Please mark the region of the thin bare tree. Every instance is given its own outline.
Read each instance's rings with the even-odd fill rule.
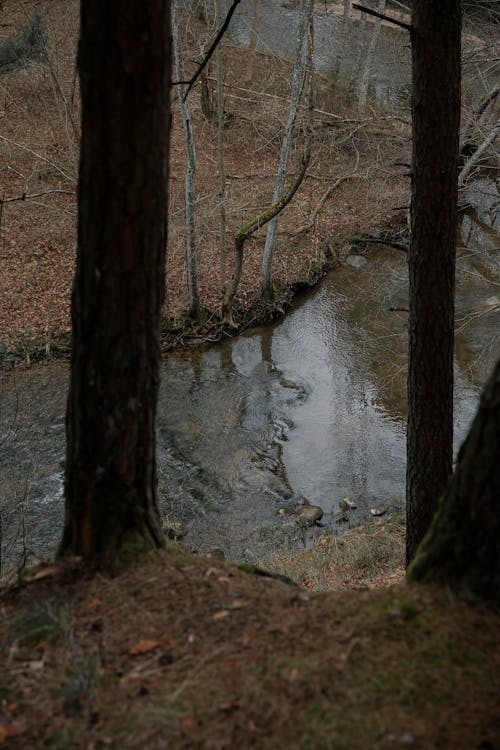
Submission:
[[[366,108],[369,80],[372,69],[373,60],[380,34],[382,21],[382,18],[375,18],[374,25],[367,53],[359,90],[359,95],[358,106],[360,117],[364,114]],[[380,14],[384,14],[386,6],[386,0],[379,0],[378,11]]]
[[[186,261],[189,301],[189,313],[191,317],[198,317],[200,309],[198,282],[198,268],[196,250],[195,210],[195,185],[196,159],[195,146],[189,102],[185,95],[185,76],[183,54],[180,37],[180,33],[178,20],[179,0],[175,0],[172,4],[172,38],[176,77],[178,82],[177,89],[177,94],[185,138],[186,154],[185,199],[186,223]]]
[[[300,17],[298,29],[297,50],[292,79],[290,102],[287,121],[281,147],[279,166],[274,189],[273,204],[277,202],[283,194],[299,107],[304,86],[306,81],[310,99],[312,90],[313,12],[313,0],[301,0]],[[277,213],[269,222],[266,236],[261,273],[261,293],[263,301],[269,301],[272,297],[272,265],[276,243],[278,223]],[[305,137],[310,139],[310,125],[306,130]],[[309,106],[308,112],[312,111]]]
[[[219,217],[220,251],[220,285],[221,291],[224,287],[226,272],[226,262],[227,250],[226,235],[227,231],[226,210],[226,181],[224,157],[224,124],[225,120],[224,105],[224,63],[221,45],[219,44],[216,51],[216,99],[217,121],[217,161],[219,177],[218,205]],[[219,27],[222,17],[222,0],[216,0],[216,26]],[[254,0],[257,5],[260,0]]]

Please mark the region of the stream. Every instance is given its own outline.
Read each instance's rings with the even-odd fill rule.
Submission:
[[[203,554],[219,548],[230,560],[253,561],[310,545],[314,537],[328,529],[339,533],[377,512],[403,508],[405,468],[405,400],[407,329],[407,275],[406,254],[380,246],[363,258],[351,256],[348,265],[331,272],[315,289],[299,298],[281,321],[203,350],[170,354],[164,359],[158,415],[158,463],[161,512],[165,523],[183,523],[187,532],[183,543]],[[0,374],[0,508],[2,520],[2,555],[4,570],[18,564],[27,550],[30,556],[46,557],[53,552],[61,532],[63,516],[64,413],[69,366],[58,362]],[[469,202],[476,206],[460,217],[457,274],[457,325],[455,381],[455,439],[458,448],[475,412],[479,391],[500,353],[499,192],[495,182],[481,179],[469,191]],[[292,512],[307,502],[323,508],[322,525],[304,529]],[[357,508],[343,510],[341,501],[348,495]]]
[[[341,13],[335,12],[325,4],[324,8],[317,7],[314,12],[314,52],[313,61],[316,69],[325,72],[336,69],[345,80],[358,80],[363,70],[374,24],[370,18],[364,29],[357,18],[350,24],[347,36],[343,43],[343,19]],[[381,103],[391,108],[398,108],[408,104],[411,78],[411,55],[406,32],[383,24],[369,77],[369,91]],[[292,0],[260,0],[257,39],[257,50],[293,59],[296,51],[296,31],[299,17],[298,4]],[[243,0],[236,10],[228,30],[233,42],[242,47],[249,47],[251,42],[253,2]],[[227,0],[226,9],[231,5]]]
[[[161,511],[165,524],[182,524],[187,532],[183,540],[190,549],[204,553],[217,549],[233,560],[253,561],[305,547],[327,529],[339,533],[376,513],[402,508],[405,476],[405,414],[407,354],[407,270],[405,253],[377,246],[364,260],[352,255],[349,265],[332,272],[311,292],[300,297],[282,321],[206,349],[164,357],[157,423],[157,452]],[[0,374],[0,504],[2,571],[7,571],[27,557],[47,557],[53,553],[61,533],[63,517],[64,416],[69,367],[58,362]],[[455,404],[455,446],[463,439],[476,408],[479,391],[500,352],[499,184],[484,178],[468,189],[469,211],[461,216],[458,227],[460,248],[457,266],[457,317]],[[410,76],[407,34],[383,27],[370,80],[373,93],[390,108],[399,108],[407,99]],[[288,3],[261,0],[258,47],[293,57],[297,11]],[[315,64],[320,70],[330,71],[337,63],[342,17],[319,9],[315,13]],[[372,24],[363,40],[355,23],[340,58],[340,72],[351,79],[359,72]],[[242,0],[229,29],[234,42],[248,47],[252,19],[250,2]],[[323,509],[322,526],[304,527],[293,513],[307,502]],[[348,496],[355,507],[345,511],[341,501]]]

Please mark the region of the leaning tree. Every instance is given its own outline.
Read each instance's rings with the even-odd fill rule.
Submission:
[[[106,564],[164,545],[158,509],[155,446],[155,417],[159,382],[160,324],[164,293],[164,270],[167,226],[167,190],[170,112],[169,98],[171,75],[170,4],[161,0],[107,0],[82,0],[79,58],[82,110],[82,131],[78,194],[78,245],[72,304],[72,362],[67,414],[67,449],[65,487],[65,525],[59,553],[80,555],[87,563]]]
[[[459,453],[457,464],[452,480],[440,503],[429,531],[408,570],[408,580],[442,583],[454,589],[465,589],[500,605],[500,469],[500,359],[483,391],[478,411],[468,435]]]

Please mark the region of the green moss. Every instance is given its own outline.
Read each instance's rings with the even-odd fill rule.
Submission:
[[[21,611],[9,626],[8,635],[10,642],[25,643],[34,643],[42,641],[56,641],[67,634],[70,626],[71,616],[68,604],[58,598],[37,601],[31,608]]]

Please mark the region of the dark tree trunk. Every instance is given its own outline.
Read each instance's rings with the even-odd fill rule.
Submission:
[[[410,295],[409,346],[407,474],[407,563],[411,559],[429,527],[439,497],[443,494],[451,473],[452,462],[454,285],[460,106],[460,42],[461,20],[459,0],[415,0],[412,25],[413,113],[413,149],[411,219],[411,238],[409,256]]]
[[[419,549],[408,571],[408,579],[442,583],[456,589],[463,588],[492,601],[500,605],[500,469],[500,359],[483,392],[479,409],[467,438],[460,451],[457,466],[451,483],[438,509],[429,532]]]
[[[164,291],[168,162],[170,115],[169,100],[171,67],[170,4],[160,0],[82,0],[79,57],[82,104],[82,134],[79,185],[78,251],[72,303],[73,346],[70,390],[67,410],[66,519],[60,554],[79,554],[87,561],[104,565],[164,544],[158,511],[155,448],[155,421],[159,376],[159,334]]]

